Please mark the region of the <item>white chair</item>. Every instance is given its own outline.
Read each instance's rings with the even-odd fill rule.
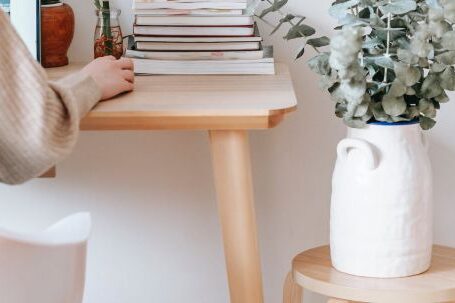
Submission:
[[[0,303],[82,303],[85,278],[86,254],[87,242],[91,228],[91,218],[89,213],[81,213],[66,218],[40,233],[30,234],[21,234],[16,232],[0,229]]]

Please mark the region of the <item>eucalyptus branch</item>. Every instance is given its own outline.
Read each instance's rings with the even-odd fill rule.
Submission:
[[[289,24],[290,28],[285,38],[289,40],[299,38],[304,39],[305,45],[311,45],[315,50],[330,43],[330,52],[321,52],[308,61],[309,68],[321,76],[321,86],[329,92],[336,104],[336,115],[351,127],[362,127],[371,120],[393,123],[418,119],[423,129],[431,129],[435,124],[436,114],[442,103],[450,101],[446,91],[455,91],[455,5],[453,0],[441,0],[437,1],[415,0],[359,1],[334,0],[330,9],[330,15],[343,21],[340,32],[330,41],[327,37],[309,39],[316,33],[314,29],[302,23],[303,17],[297,23],[293,14],[284,14],[283,10],[288,0],[263,0],[270,5],[258,16],[267,24],[273,26],[263,18],[272,11],[282,17],[272,33],[276,32],[283,24]],[[298,58],[303,55],[305,47],[299,53]]]
[[[276,11],[282,18],[286,17],[286,14],[280,9],[279,9]],[[286,22],[288,22],[292,27],[298,26],[291,20],[290,20]],[[297,32],[303,37],[305,37],[304,33],[303,33],[300,31]],[[268,3],[272,5],[273,5],[272,1],[271,0],[267,0]],[[302,21],[306,18],[302,16],[300,18]],[[303,38],[306,45],[306,38]],[[295,17],[300,17],[298,16],[297,16]],[[263,19],[262,19],[260,20],[265,20]]]
[[[268,11],[265,15],[264,12],[260,15],[255,15],[260,19],[266,24],[270,26],[275,28],[272,32],[272,34],[276,32],[281,26],[281,25],[286,23],[290,25],[291,29],[289,30],[288,35],[284,38],[288,40],[298,38],[293,36],[297,33],[297,37],[303,39],[304,44],[301,50],[297,56],[297,59],[301,57],[304,54],[305,48],[308,44],[317,52],[320,53],[318,47],[328,45],[329,41],[328,37],[322,37],[318,39],[309,39],[308,37],[313,35],[315,32],[314,28],[308,27],[311,33],[307,33],[299,29],[299,27],[305,19],[305,17],[292,14],[288,14],[282,11],[281,7],[275,8],[273,7],[278,4],[280,0],[274,0],[274,3],[270,0],[265,0],[270,6],[271,11],[278,14],[281,18],[280,22],[278,26],[272,24],[264,18]],[[300,18],[299,22],[295,23],[293,18]],[[291,37],[289,38],[291,31],[295,31]],[[316,44],[320,44],[320,46],[314,45]],[[310,40],[313,43],[309,43]]]
[[[390,57],[390,40],[391,36],[390,32],[391,28],[391,20],[392,16],[391,13],[388,13],[387,24],[387,39],[386,52],[385,56],[388,57]],[[384,83],[387,83],[388,77],[388,69],[386,66],[384,74]],[[391,3],[391,0],[389,0],[389,3]]]

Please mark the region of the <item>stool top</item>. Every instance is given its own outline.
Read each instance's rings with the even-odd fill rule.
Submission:
[[[331,263],[329,246],[323,246],[306,251],[296,257],[293,261],[293,271],[295,283],[308,290],[331,297],[347,300],[364,302],[411,303],[429,303],[455,301],[455,249],[441,246],[433,246],[433,254],[432,267],[428,272],[416,276],[404,278],[383,279],[359,277],[342,273],[333,268]]]

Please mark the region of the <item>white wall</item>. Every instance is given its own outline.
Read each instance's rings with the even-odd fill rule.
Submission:
[[[85,303],[107,302],[112,303],[188,302],[201,303],[228,302],[224,264],[213,186],[207,136],[201,132],[122,132],[100,133],[82,133],[76,152],[58,167],[59,177],[54,180],[35,180],[22,187],[0,186],[0,224],[25,229],[40,228],[70,213],[88,209],[94,216],[94,231],[90,247],[87,289]],[[281,285],[292,257],[300,250],[327,243],[330,179],[336,143],[344,134],[345,129],[341,122],[332,117],[332,104],[325,93],[319,91],[316,76],[309,72],[304,62],[293,63],[298,43],[283,44],[279,34],[272,39],[276,47],[278,59],[290,63],[300,103],[299,111],[291,116],[278,128],[270,131],[252,133],[251,137],[259,228],[266,299],[266,303],[281,302]],[[431,154],[435,170],[436,202],[436,242],[455,246],[455,202],[451,198],[454,190],[455,150],[455,122],[449,114],[455,112],[455,103],[444,105],[436,130],[431,132],[432,149]],[[70,53],[73,62],[91,59],[93,30],[95,20],[91,0],[71,0],[77,19],[76,35]],[[309,16],[308,21],[329,33],[333,23],[326,11],[331,1],[290,0],[291,6],[296,12]],[[125,34],[131,31],[130,1],[114,0],[114,4],[123,10],[122,22]],[[322,298],[310,294],[309,302],[322,302]]]

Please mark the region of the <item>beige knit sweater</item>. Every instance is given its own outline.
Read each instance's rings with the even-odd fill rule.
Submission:
[[[80,119],[100,100],[101,92],[92,78],[81,73],[74,74],[62,80],[54,82],[49,82],[44,70],[32,57],[10,24],[8,18],[0,8],[0,166],[0,182],[11,184],[19,184],[38,176],[60,161],[71,152],[77,139]]]

